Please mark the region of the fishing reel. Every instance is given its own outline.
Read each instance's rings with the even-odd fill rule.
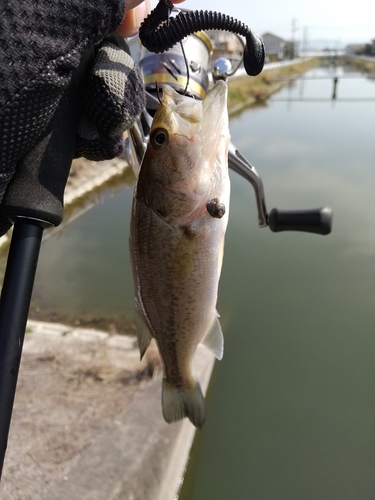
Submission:
[[[203,99],[208,92],[210,81],[228,80],[242,65],[248,75],[255,76],[262,71],[265,59],[265,51],[263,43],[246,25],[224,14],[213,12],[178,9],[168,0],[159,0],[158,4],[141,26],[139,36],[142,46],[138,62],[142,72],[146,95],[146,110],[130,130],[125,141],[125,157],[137,175],[146,149],[153,116],[159,104],[158,92],[166,83],[177,91],[194,99]],[[268,227],[274,232],[292,230],[326,235],[331,232],[332,218],[332,210],[326,207],[308,210],[282,210],[274,208],[268,213],[266,206],[263,182],[257,171],[236,148],[234,144],[230,143],[228,153],[228,166],[252,184],[255,193],[259,227]],[[242,46],[242,58],[234,65],[228,58],[220,57],[211,64],[212,47],[211,30],[229,31],[235,35]],[[178,12],[177,17],[170,17],[172,11]]]

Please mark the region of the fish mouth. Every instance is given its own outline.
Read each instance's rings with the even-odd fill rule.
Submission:
[[[219,80],[209,92],[203,101],[202,106],[202,119],[201,130],[208,138],[208,142],[212,143],[221,132],[221,130],[228,130],[227,96],[227,83]],[[210,143],[210,147],[212,147]]]
[[[200,105],[201,101],[197,101],[187,96],[178,93],[172,88],[167,85],[163,87],[163,94],[161,102],[161,107],[159,108],[161,117],[172,121],[171,128],[176,129],[180,128],[182,126],[183,128],[198,125],[201,121],[201,107]],[[175,122],[175,118],[170,119],[174,115],[178,117],[178,123]],[[157,118],[156,114],[154,118]]]
[[[203,101],[197,101],[190,97],[179,94],[172,88],[167,85],[163,87],[163,95],[161,100],[161,104],[153,120],[153,130],[162,127],[169,131],[170,136],[179,137],[191,142],[196,138],[200,137],[204,147],[210,148],[214,148],[217,141],[223,130],[228,130],[227,97],[227,84],[223,81],[218,81],[207,94]]]

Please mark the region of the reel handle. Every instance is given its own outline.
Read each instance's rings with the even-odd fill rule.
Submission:
[[[283,210],[275,208],[270,211],[268,218],[268,224],[272,232],[288,231],[301,231],[324,235],[330,234],[332,226],[332,221],[333,213],[331,208],[325,207],[307,210]]]

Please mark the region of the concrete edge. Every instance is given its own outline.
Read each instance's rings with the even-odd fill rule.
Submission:
[[[152,384],[142,391],[129,407],[112,422],[82,453],[64,477],[50,487],[40,500],[60,500],[64,498],[75,500],[174,500],[178,494],[196,429],[187,419],[171,425],[166,424],[162,416],[161,405],[161,376]],[[206,393],[214,364],[214,357],[206,348],[199,345],[194,360],[195,372],[202,386],[202,390]]]

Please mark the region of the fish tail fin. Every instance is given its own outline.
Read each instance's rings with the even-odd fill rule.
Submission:
[[[167,423],[171,423],[182,419],[187,416],[194,426],[200,429],[203,425],[205,421],[205,401],[199,382],[196,381],[194,385],[191,389],[175,387],[164,378],[163,380],[162,393],[162,405],[164,418]]]

